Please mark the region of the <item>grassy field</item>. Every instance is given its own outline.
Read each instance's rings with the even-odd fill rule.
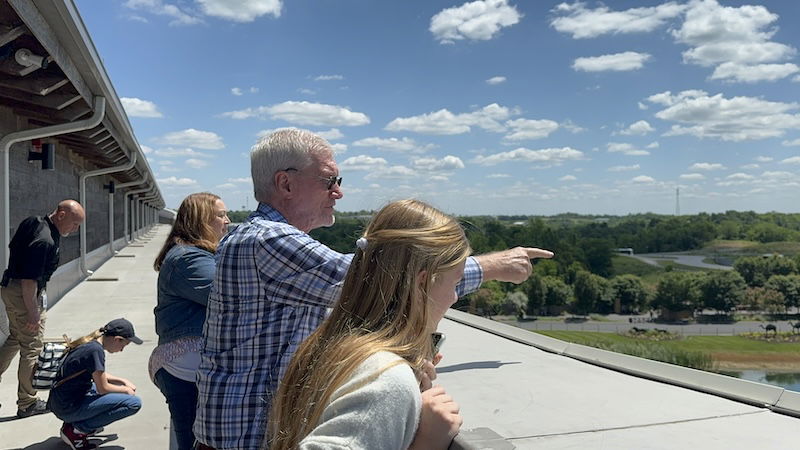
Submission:
[[[699,353],[708,355],[713,362],[713,370],[767,369],[772,370],[789,370],[800,371],[800,343],[779,343],[756,340],[738,336],[690,336],[675,340],[652,342],[613,333],[583,332],[576,331],[537,331],[541,334],[565,341],[590,346],[610,349],[640,345],[652,347],[654,353],[665,351],[678,353]],[[646,357],[648,355],[636,355]]]
[[[739,240],[714,240],[701,249],[689,252],[693,254],[705,254],[709,255],[718,254],[749,255],[776,254],[782,254],[786,256],[792,256],[800,254],[800,242],[795,242],[791,241],[785,242],[777,242],[763,243],[751,241]]]

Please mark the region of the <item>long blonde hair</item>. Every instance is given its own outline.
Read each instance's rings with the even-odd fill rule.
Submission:
[[[340,298],[329,317],[299,348],[290,363],[273,400],[267,435],[262,447],[274,450],[293,449],[316,426],[334,391],[344,384],[356,368],[371,355],[381,351],[389,351],[401,357],[414,369],[420,370],[424,359],[432,357],[432,346],[429,326],[428,293],[435,277],[457,266],[467,258],[471,251],[463,230],[456,220],[423,202],[415,200],[403,200],[391,203],[378,212],[365,231],[366,247],[356,251],[345,278]]]
[[[162,263],[170,249],[176,245],[190,245],[215,253],[220,238],[210,225],[215,217],[215,204],[221,198],[214,194],[206,192],[189,194],[182,202],[178,209],[174,224],[163,246],[154,262],[154,270],[159,271]]]
[[[104,335],[102,329],[99,329],[94,331],[89,334],[71,341],[68,338],[66,334],[63,337],[69,350],[72,350],[84,344],[98,339]]]

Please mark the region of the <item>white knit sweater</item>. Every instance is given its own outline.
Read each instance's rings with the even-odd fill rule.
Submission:
[[[384,371],[375,378],[375,375],[401,357],[389,352],[380,352],[368,358],[354,372],[348,381],[334,392],[330,402],[324,410],[319,423],[313,431],[301,441],[299,448],[303,450],[342,449],[356,450],[393,449],[404,450],[409,447],[415,435],[421,411],[421,396],[418,382],[410,366],[403,363]]]

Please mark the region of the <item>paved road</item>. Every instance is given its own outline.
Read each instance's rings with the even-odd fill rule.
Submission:
[[[607,322],[593,321],[588,321],[580,323],[560,321],[542,320],[531,320],[519,321],[509,318],[498,318],[499,322],[507,323],[522,328],[530,330],[553,331],[589,331],[615,333],[628,331],[633,327],[648,329],[663,329],[684,335],[728,336],[751,332],[762,332],[766,331],[761,327],[765,322],[747,321],[742,321],[732,324],[690,324],[684,325],[664,324],[648,322],[638,323],[630,323],[626,321]],[[791,332],[793,328],[788,321],[775,321],[770,323],[776,325],[779,332]]]
[[[632,257],[651,265],[660,266],[659,261],[670,261],[678,264],[706,269],[725,270],[732,270],[731,266],[706,263],[702,261],[708,256],[700,255],[693,255],[681,253],[648,253],[650,254],[628,255],[621,255]]]

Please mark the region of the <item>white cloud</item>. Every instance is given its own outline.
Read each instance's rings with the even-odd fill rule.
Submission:
[[[251,94],[253,94],[257,93],[261,90],[257,87],[251,87],[248,89]]]
[[[792,179],[796,178],[796,175],[792,173],[783,171],[765,171],[759,176],[762,178],[768,180],[781,180]]]
[[[637,183],[651,183],[655,182],[655,179],[649,176],[644,175],[640,175],[640,176],[635,177],[630,181]]]
[[[310,89],[304,88],[299,88],[297,91],[302,94],[312,96],[316,94],[316,91]]]
[[[505,82],[507,77],[503,76],[495,76],[486,80],[486,83],[490,85],[497,85]]]
[[[490,174],[486,175],[486,178],[493,179],[510,178],[511,176],[510,174],[498,173],[492,173],[494,174]]]
[[[328,141],[340,139],[344,136],[338,128],[332,128],[326,131],[319,131],[315,133]]]
[[[189,178],[179,178],[172,176],[167,178],[157,179],[157,181],[160,185],[167,186],[176,187],[189,186],[193,186],[197,184],[196,180]]]
[[[655,141],[646,146],[646,148],[650,149],[654,149],[659,148],[660,145],[659,142]]]
[[[155,15],[162,15],[172,18],[168,25],[191,25],[198,24],[203,22],[201,18],[195,15],[190,14],[184,10],[172,4],[165,3],[161,0],[128,0],[125,4],[126,8],[145,11]]]
[[[636,164],[632,165],[621,165],[609,167],[607,170],[611,172],[619,172],[636,170],[640,169],[640,165],[639,164]]]
[[[194,150],[190,148],[180,148],[166,147],[168,148],[159,149],[154,151],[154,155],[162,157],[192,157],[196,158],[209,157],[210,155],[200,152]]]
[[[551,11],[559,16],[551,20],[551,26],[560,32],[572,34],[573,39],[592,38],[605,34],[618,34],[648,32],[652,31],[661,26],[668,20],[680,15],[686,7],[673,2],[666,3],[653,7],[632,8],[624,11],[611,11],[607,6],[602,6],[595,9],[586,9],[585,3],[577,1],[571,4],[561,3]]]
[[[199,159],[191,158],[184,160],[184,164],[193,169],[198,169],[202,168],[207,167],[209,163],[207,161]]]
[[[624,130],[620,131],[620,134],[625,135],[645,135],[656,130],[645,120],[639,120],[628,127]]]
[[[200,5],[203,12],[207,15],[237,22],[247,23],[253,21],[259,17],[270,14],[276,18],[281,16],[282,0],[238,0],[234,1],[228,0],[196,0]]]
[[[726,179],[733,180],[751,180],[755,178],[754,176],[747,174],[739,172],[727,176]]]
[[[315,126],[359,126],[369,124],[370,120],[368,116],[359,112],[354,112],[345,107],[302,101],[287,101],[276,105],[251,108],[223,113],[221,116],[234,119],[263,118],[279,119],[295,124]]]
[[[252,182],[252,178],[250,177],[242,177],[240,178],[228,178],[226,181],[229,183],[247,184],[251,184]]]
[[[739,168],[746,170],[749,170],[761,168],[759,164],[752,163],[754,164],[749,164],[743,165]]]
[[[582,152],[569,147],[562,148],[551,148],[536,150],[532,150],[524,148],[520,148],[507,152],[503,152],[487,156],[480,155],[472,160],[479,165],[489,166],[511,161],[514,162],[521,162],[546,163],[559,164],[569,160],[580,160],[585,158]]]
[[[644,63],[651,57],[650,54],[628,51],[622,53],[610,54],[594,57],[578,57],[573,63],[572,68],[577,71],[595,72],[606,71],[625,71],[636,70],[642,68]]]
[[[380,180],[391,179],[409,179],[414,177],[418,174],[409,168],[401,165],[399,166],[394,166],[377,169],[375,172],[371,172],[365,176],[365,180],[372,180],[376,179]]]
[[[560,124],[560,128],[561,127],[565,129],[574,134],[580,133],[586,131],[586,129],[579,126],[573,122],[569,119],[567,119]]]
[[[390,138],[369,137],[355,141],[351,144],[356,147],[368,147],[380,150],[403,152],[423,152],[431,146],[421,146],[412,139],[406,137],[399,139],[394,137]]]
[[[448,171],[458,169],[463,169],[465,166],[461,159],[455,156],[448,155],[441,159],[431,158],[420,158],[413,161],[412,165],[414,169],[426,171]]]
[[[432,17],[429,30],[440,43],[453,43],[457,40],[469,39],[474,40],[490,40],[504,27],[508,27],[518,23],[522,15],[517,11],[515,6],[508,4],[507,0],[479,0],[466,3],[460,6],[444,9]]]
[[[651,154],[645,150],[638,149],[631,144],[627,143],[616,143],[612,142],[607,144],[608,152],[617,153],[622,153],[626,155],[633,156],[644,156]]]
[[[699,173],[689,173],[687,174],[682,174],[678,177],[683,180],[704,180],[705,176]]]
[[[571,175],[566,175],[559,178],[559,181],[574,181],[578,179],[575,176]]]
[[[688,170],[701,170],[706,171],[719,170],[723,170],[727,167],[719,163],[714,163],[702,162],[700,163],[695,163],[690,166]]]
[[[339,80],[343,80],[344,78],[342,75],[338,74],[332,74],[330,75],[319,75],[315,77],[314,76],[314,81],[324,81]]]
[[[235,184],[231,183],[225,183],[217,185],[216,184],[216,188],[219,189],[224,189],[228,190],[237,188],[237,186]]]
[[[211,150],[217,150],[225,147],[221,137],[215,133],[207,131],[198,130],[190,128],[183,130],[169,133],[157,139],[160,144],[170,146],[181,146]]]
[[[231,93],[236,96],[242,96],[243,94],[242,88],[234,87],[232,88],[231,89]]]
[[[149,154],[153,152],[153,150],[151,147],[144,145],[140,145],[140,147],[143,153],[145,154]]]
[[[121,97],[120,100],[127,115],[131,117],[152,118],[160,118],[164,115],[158,110],[157,106],[153,102],[136,98]]]
[[[637,105],[640,110],[646,110],[650,107],[649,106],[641,102],[637,102]]]
[[[800,138],[790,141],[788,140],[782,142],[782,145],[785,146],[800,146]]]
[[[773,102],[753,97],[735,97],[727,99],[720,94],[709,96],[704,91],[692,90],[673,95],[669,91],[649,96],[648,101],[668,106],[655,114],[657,118],[678,123],[665,133],[666,136],[691,135],[701,138],[715,138],[727,141],[737,141],[759,139],[781,136],[787,130],[800,128],[800,114],[792,114],[791,111],[798,109],[798,103],[789,103]]]
[[[753,83],[761,81],[775,81],[789,76],[800,71],[800,67],[795,64],[790,63],[780,64],[768,64],[744,65],[732,62],[726,62],[716,67],[709,79],[718,79],[736,82]]]
[[[371,157],[367,155],[359,155],[348,158],[340,163],[339,166],[341,170],[356,171],[373,171],[378,169],[376,168],[385,167],[388,163],[386,159]]]
[[[515,109],[510,109],[494,103],[472,112],[468,113],[455,114],[445,109],[421,115],[403,118],[395,118],[384,128],[389,131],[410,131],[422,134],[450,135],[467,133],[471,131],[471,127],[476,126],[488,131],[503,132],[506,128],[499,122],[507,119],[511,116],[518,113]]]
[[[766,156],[759,156],[754,159],[759,162],[764,162],[764,163],[773,161],[774,158]]]
[[[800,156],[796,156],[788,158],[787,158],[780,161],[781,164],[800,164]]]
[[[718,65],[710,78],[736,82],[772,81],[789,76],[798,71],[797,65],[791,64],[773,64],[793,57],[796,53],[796,49],[784,44],[771,41],[778,28],[770,25],[778,19],[778,15],[770,12],[764,5],[746,5],[739,7],[722,6],[715,0],[691,1],[681,28],[671,31],[677,42],[687,45],[691,48],[683,53],[684,62],[707,67]]]
[[[348,148],[346,144],[340,143],[335,143],[330,145],[333,151],[336,155],[346,152]]]
[[[516,119],[507,121],[504,123],[512,131],[503,139],[514,141],[540,139],[548,136],[559,128],[559,124],[551,120],[545,120]]]

